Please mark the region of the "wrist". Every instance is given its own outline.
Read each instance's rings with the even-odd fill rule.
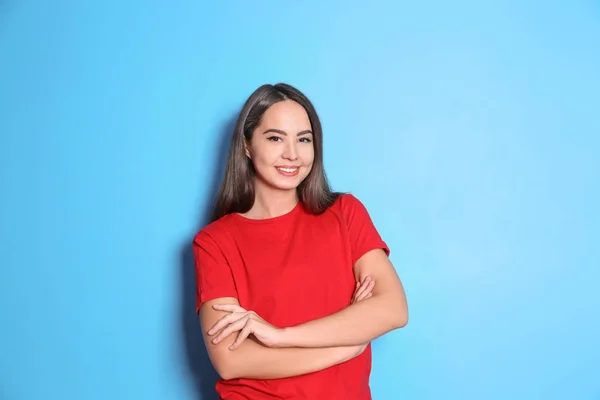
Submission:
[[[280,329],[280,340],[279,347],[284,348],[297,347],[297,345],[294,341],[294,335],[295,331],[294,327],[286,327]]]

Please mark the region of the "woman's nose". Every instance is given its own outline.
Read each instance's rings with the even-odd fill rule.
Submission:
[[[284,154],[283,152],[283,157],[290,160],[294,160],[297,159],[297,151],[296,147],[294,143],[288,143],[285,147]]]

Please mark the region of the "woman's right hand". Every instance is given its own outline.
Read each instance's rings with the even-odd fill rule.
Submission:
[[[372,291],[374,287],[375,283],[370,277],[365,277],[362,282],[357,282],[355,291],[351,300],[351,304],[370,298],[372,295]],[[356,357],[360,355],[365,351],[368,346],[370,342],[356,346],[353,346],[355,352],[352,358]]]
[[[355,291],[353,295],[351,300],[351,304],[364,300],[372,296],[372,291],[374,287],[375,283],[371,278],[367,276],[362,282],[357,282],[356,285]]]

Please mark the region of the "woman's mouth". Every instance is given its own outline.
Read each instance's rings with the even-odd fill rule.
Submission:
[[[285,176],[296,176],[299,172],[300,167],[276,167],[277,171],[281,174]]]

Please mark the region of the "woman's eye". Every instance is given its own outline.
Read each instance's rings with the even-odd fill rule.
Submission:
[[[311,141],[311,139],[307,138],[302,138],[301,137],[300,142],[306,143],[310,143]]]
[[[280,141],[281,139],[281,138],[276,136],[272,136],[268,138],[268,140],[273,141]]]

